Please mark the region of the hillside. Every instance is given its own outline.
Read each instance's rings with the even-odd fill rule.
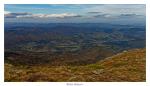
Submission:
[[[125,51],[121,53],[119,53],[113,56],[105,58],[105,59],[92,64],[76,66],[51,66],[47,64],[30,66],[28,65],[14,65],[9,62],[5,61],[5,81],[50,81],[54,82],[61,81],[112,81],[145,81],[146,79],[146,49],[135,49],[133,50]]]
[[[68,65],[66,66],[71,65],[71,66],[73,65],[77,66],[78,65],[84,65],[94,63],[100,60],[113,55],[115,54],[111,48],[103,47],[95,47],[88,49],[80,51],[82,52],[73,53],[69,52],[59,53],[43,52],[29,52],[25,51],[13,52],[15,51],[11,52],[7,52],[6,50],[5,55],[5,61],[6,63],[10,63],[14,65],[42,65],[40,64],[45,65],[43,64],[47,65],[56,66],[64,65]]]

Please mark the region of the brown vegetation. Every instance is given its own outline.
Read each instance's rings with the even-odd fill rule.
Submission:
[[[8,62],[5,62],[5,81],[32,81],[43,81],[56,82],[61,81],[59,82],[66,81],[90,81],[94,82],[99,81],[139,81],[145,81],[146,79],[146,55],[146,50],[144,49],[136,49],[132,50],[126,51],[123,52],[107,58],[96,63],[92,64],[83,65],[77,66],[54,66],[47,64],[46,66],[46,64],[38,66],[34,65],[35,66],[23,65],[17,65],[17,66]],[[96,55],[94,54],[89,54],[92,55]]]

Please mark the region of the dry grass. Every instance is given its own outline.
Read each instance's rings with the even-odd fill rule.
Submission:
[[[134,50],[126,51],[111,57],[109,57],[94,64],[91,64],[83,66],[52,66],[48,65],[34,66],[25,66],[19,65],[21,66],[16,66],[6,63],[5,64],[5,81],[47,81],[53,82],[74,81],[95,81],[93,82],[100,81],[112,81],[110,82],[117,81],[145,81],[146,79],[146,56],[146,50],[144,49],[136,49]]]

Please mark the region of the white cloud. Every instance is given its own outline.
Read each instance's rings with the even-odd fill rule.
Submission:
[[[73,17],[82,17],[80,15],[72,13],[68,13],[54,14],[38,14],[24,13],[14,13],[6,12],[5,15],[6,18],[12,18],[10,17],[15,18],[60,18]]]
[[[135,14],[140,15],[145,15],[145,11],[146,13],[145,9],[145,5],[140,5],[134,4],[136,5],[132,4],[131,5],[129,4],[130,5],[125,4],[115,5],[116,4],[113,4],[109,5],[97,5],[94,7],[88,8],[84,10],[90,11],[94,11],[99,12],[106,14],[117,15],[125,13]]]
[[[4,11],[4,14],[8,14],[12,12],[6,11]]]

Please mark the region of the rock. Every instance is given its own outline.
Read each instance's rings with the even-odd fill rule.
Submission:
[[[92,73],[96,74],[99,75],[97,74],[102,74],[104,71],[104,69],[100,69],[92,71]]]

